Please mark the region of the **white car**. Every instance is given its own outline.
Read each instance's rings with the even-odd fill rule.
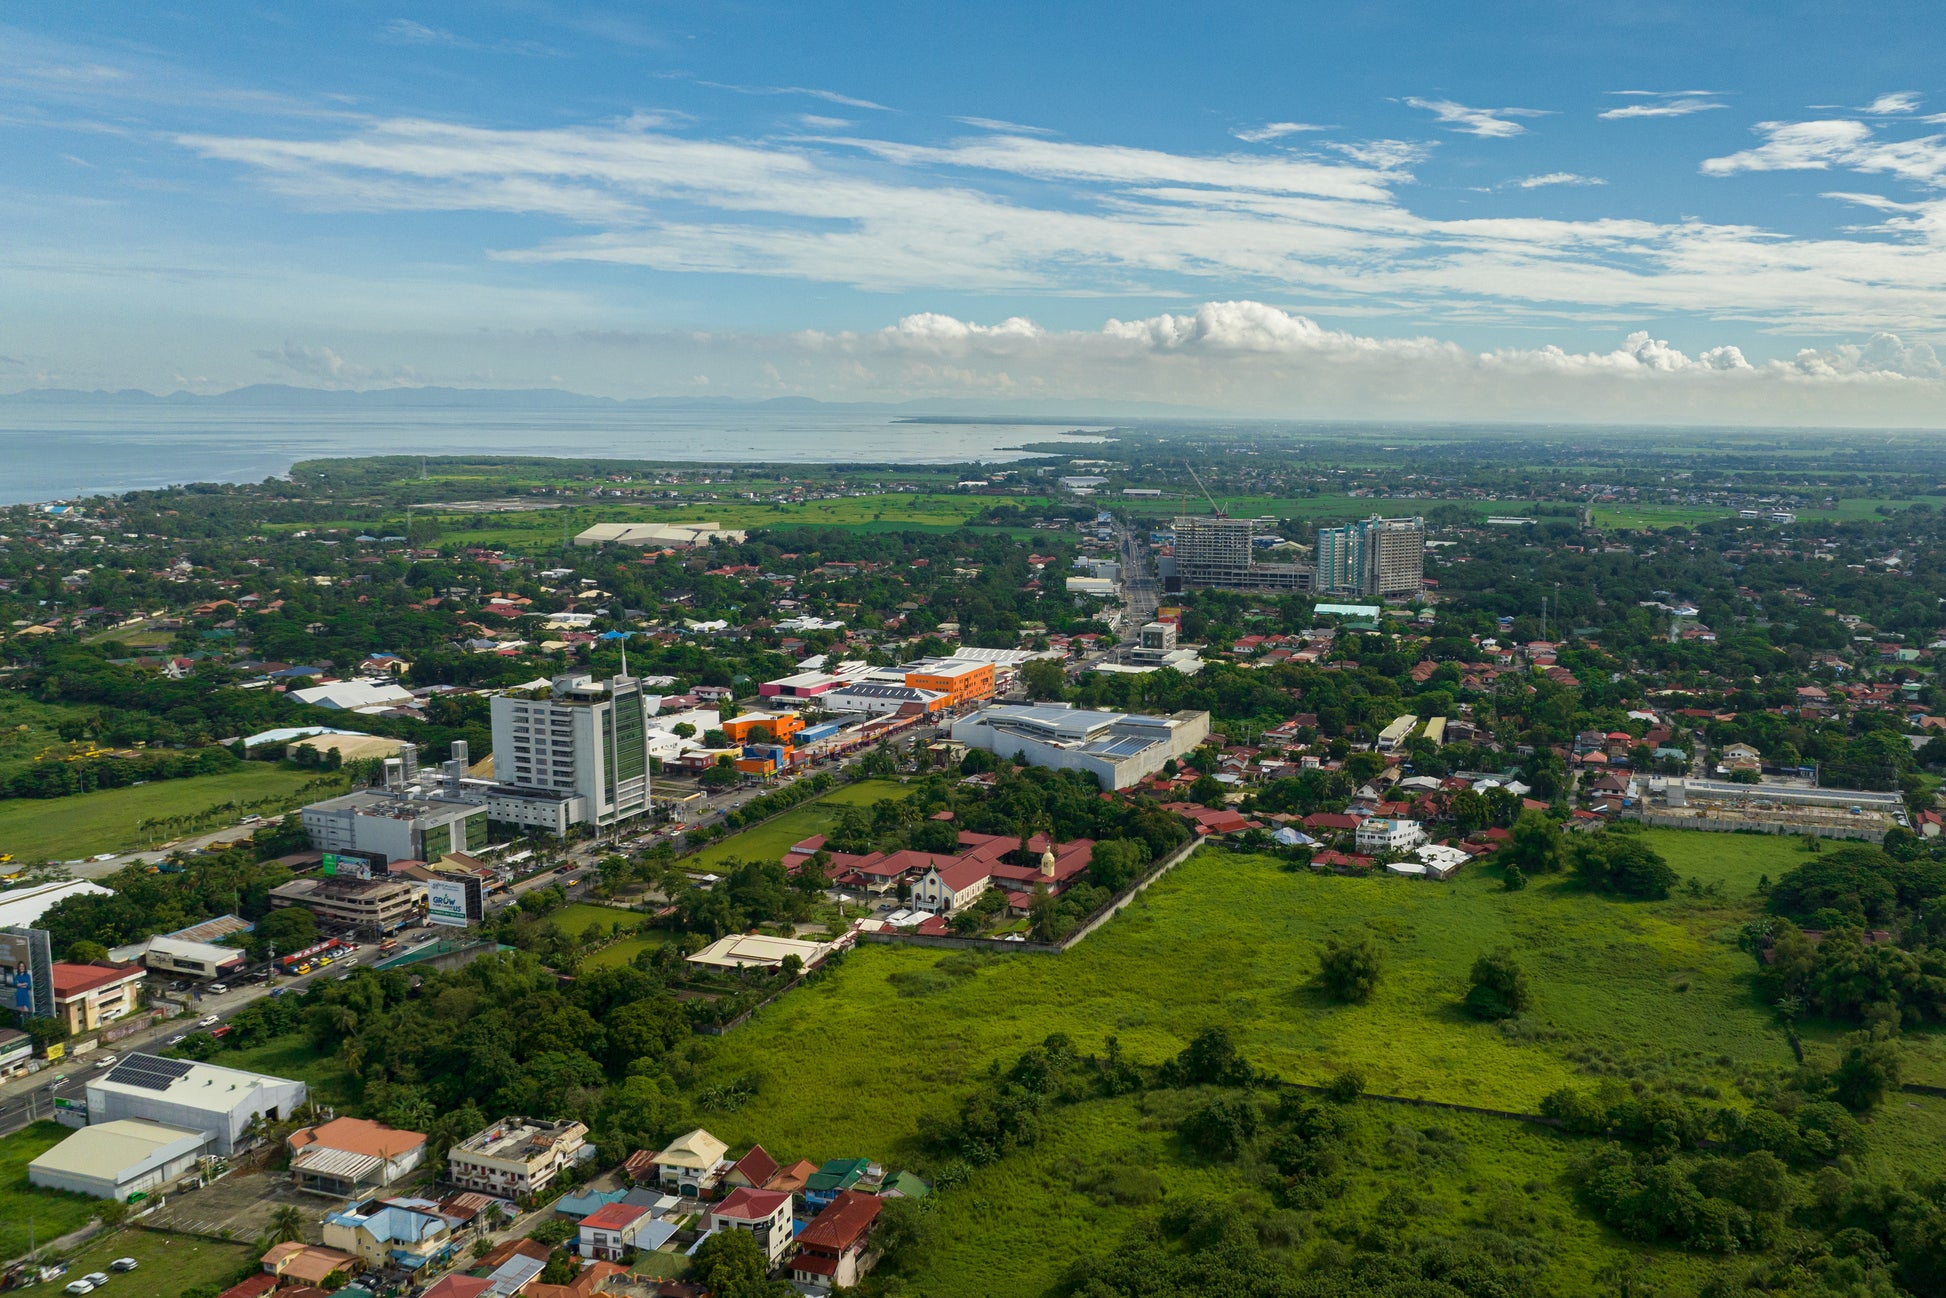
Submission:
[[[111,1264],[111,1272],[129,1272],[138,1268],[139,1262],[134,1257],[124,1257],[114,1260]]]
[[[106,1068],[115,1064],[118,1060],[118,1056],[114,1055],[108,1055],[95,1060],[95,1068]]]
[[[108,1283],[109,1278],[106,1274],[98,1272],[94,1272],[85,1274],[83,1279],[92,1285],[100,1287]]]
[[[198,1028],[207,1028],[215,1026],[221,1022],[219,1016],[213,1015],[208,1015],[198,1020]]]
[[[207,990],[211,994],[221,995],[226,993],[231,989],[225,984],[219,982],[210,984]]]
[[[64,1288],[67,1294],[84,1295],[91,1293],[96,1286],[84,1279],[78,1279],[67,1284]]]

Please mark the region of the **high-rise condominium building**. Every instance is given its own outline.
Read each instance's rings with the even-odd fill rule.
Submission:
[[[1413,598],[1423,591],[1425,530],[1423,518],[1385,518],[1376,516],[1339,527],[1319,528],[1315,555],[1319,591],[1389,598]]]
[[[496,793],[495,803],[516,801],[524,793],[535,802],[561,806],[564,823],[606,826],[645,813],[650,807],[649,751],[644,690],[639,679],[625,675],[598,682],[589,672],[556,676],[548,687],[496,695],[491,705]]]

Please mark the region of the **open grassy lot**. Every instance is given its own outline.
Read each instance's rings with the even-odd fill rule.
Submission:
[[[87,1197],[34,1187],[27,1180],[27,1164],[71,1134],[70,1130],[53,1121],[41,1121],[0,1139],[0,1257],[13,1258],[28,1252],[31,1239],[42,1244],[85,1225],[95,1215],[96,1201]]]
[[[1724,1092],[1739,1069],[1785,1066],[1789,1047],[1754,990],[1753,963],[1734,943],[1758,873],[1780,874],[1791,858],[1788,842],[1672,832],[1657,839],[1681,872],[1722,880],[1727,897],[1626,904],[1583,893],[1563,879],[1540,880],[1521,893],[1504,893],[1485,871],[1442,885],[1285,872],[1273,860],[1206,849],[1150,890],[1109,927],[1064,957],[999,957],[969,976],[940,975],[937,952],[867,945],[824,981],[791,995],[715,1046],[706,1071],[725,1078],[759,1073],[773,1080],[752,1103],[715,1121],[719,1134],[821,1159],[844,1151],[824,1148],[835,1130],[881,1158],[909,1153],[920,1107],[929,1096],[949,1104],[987,1063],[1057,1030],[1092,1050],[1111,1032],[1134,1058],[1160,1061],[1208,1024],[1227,1024],[1256,1063],[1292,1081],[1323,1082],[1347,1066],[1362,1069],[1369,1090],[1529,1112],[1548,1091],[1587,1074],[1580,1056],[1595,1050],[1618,1070],[1675,1068]],[[1475,1024],[1457,1009],[1475,956],[1501,944],[1517,950],[1538,990],[1538,1008],[1514,1033]],[[1387,969],[1374,1001],[1361,1007],[1330,1004],[1311,985],[1322,938],[1364,928],[1386,952]],[[812,1053],[791,1047],[812,1024],[825,1047]],[[858,1060],[870,1059],[873,1084],[859,1086]],[[887,1107],[884,1095],[908,1096],[909,1103]]]
[[[323,778],[318,772],[252,762],[230,772],[93,792],[55,799],[15,799],[0,801],[0,853],[12,852],[19,861],[50,859],[70,860],[105,852],[155,847],[175,835],[140,828],[142,822],[163,817],[192,816],[231,803],[251,804],[250,811],[268,815],[326,794],[320,789],[300,796],[298,790]],[[235,817],[210,822],[205,829],[221,829]]]
[[[547,919],[558,932],[578,938],[590,924],[598,925],[606,932],[618,927],[625,931],[632,931],[646,916],[642,913],[619,907],[611,907],[591,903],[575,902],[549,913]]]
[[[221,1052],[210,1061],[228,1067],[306,1081],[311,1102],[344,1110],[354,1105],[356,1089],[350,1072],[336,1053],[319,1053],[313,1048],[307,1034],[300,1032],[277,1037],[259,1046]]]
[[[1158,1062],[1208,1024],[1227,1025],[1253,1063],[1290,1080],[1317,1083],[1355,1066],[1370,1091],[1527,1112],[1559,1085],[1671,1074],[1737,1105],[1736,1076],[1789,1070],[1789,1045],[1756,990],[1753,961],[1736,947],[1738,928],[1760,908],[1755,885],[1806,859],[1794,839],[1654,830],[1651,840],[1686,880],[1718,885],[1721,895],[1632,904],[1587,894],[1559,877],[1507,894],[1486,870],[1443,884],[1288,873],[1271,859],[1206,848],[1146,893],[1112,924],[1065,956],[999,955],[954,972],[937,951],[866,945],[820,981],[791,994],[727,1037],[699,1046],[704,1082],[757,1077],[758,1095],[735,1111],[699,1115],[733,1145],[759,1141],[783,1159],[869,1155],[895,1163],[925,1156],[919,1136],[926,1113],[951,1114],[989,1065],[1058,1030],[1093,1051],[1112,1033],[1133,1058]],[[1106,1166],[1153,1168],[1169,1195],[1234,1195],[1237,1185],[1177,1149],[1151,1095],[1063,1108],[1043,1144],[978,1171],[939,1218],[942,1238],[916,1291],[940,1295],[1044,1292],[1073,1260],[1110,1245],[1153,1206],[1090,1197],[1083,1177]],[[1709,1265],[1690,1255],[1623,1245],[1575,1209],[1560,1178],[1572,1140],[1512,1122],[1367,1104],[1382,1124],[1437,1125],[1458,1136],[1461,1156],[1422,1170],[1412,1190],[1457,1227],[1517,1199],[1561,1293],[1630,1254],[1653,1263],[1657,1279],[1693,1293]],[[1882,1172],[1946,1173],[1946,1103],[1899,1096],[1874,1118],[1867,1164]],[[1507,1029],[1475,1023],[1457,1009],[1474,957],[1500,944],[1515,950],[1537,989],[1537,1009]],[[1377,996],[1361,1007],[1332,1004],[1310,985],[1323,937],[1363,929],[1377,937],[1387,961]],[[1380,1212],[1381,1178],[1359,1177],[1347,1195]],[[1938,1051],[1934,1034],[1907,1034],[1907,1052],[1929,1059]],[[1829,1034],[1806,1033],[1808,1048],[1829,1063]]]
[[[255,1255],[247,1245],[176,1233],[147,1230],[136,1225],[90,1241],[70,1261],[70,1278],[94,1271],[108,1272],[109,1263],[120,1257],[132,1257],[140,1264],[134,1272],[112,1274],[103,1298],[173,1298],[193,1288],[207,1286],[228,1287]]]
[[[9,776],[31,763],[36,755],[63,742],[55,726],[70,713],[68,709],[44,704],[15,693],[0,693],[0,779]]]
[[[813,802],[796,807],[771,821],[711,843],[683,860],[686,867],[699,870],[713,870],[730,860],[778,860],[793,843],[833,828],[847,806],[869,807],[884,799],[904,797],[907,791],[894,780],[868,780],[841,787]]]

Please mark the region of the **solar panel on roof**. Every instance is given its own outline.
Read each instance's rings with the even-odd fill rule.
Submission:
[[[114,1067],[107,1076],[106,1080],[158,1091],[166,1091],[170,1085],[188,1075],[193,1067],[189,1062],[150,1055],[132,1055]]]

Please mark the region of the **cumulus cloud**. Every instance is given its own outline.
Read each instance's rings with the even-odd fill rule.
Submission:
[[[375,367],[351,362],[329,346],[299,344],[287,339],[279,348],[258,350],[257,358],[270,361],[296,375],[318,381],[327,387],[350,388],[412,384],[420,381],[418,373],[410,366]]]
[[[1509,118],[1534,117],[1549,115],[1549,110],[1510,107],[1502,108],[1481,108],[1468,106],[1451,100],[1407,97],[1404,102],[1412,107],[1432,112],[1438,123],[1453,131],[1489,138],[1503,138],[1525,134],[1527,128]]]
[[[1266,123],[1257,127],[1232,129],[1231,134],[1237,139],[1250,143],[1261,143],[1297,134],[1331,130],[1331,126],[1285,121]]]
[[[1868,105],[1858,110],[1864,113],[1874,115],[1896,115],[1913,113],[1920,105],[1923,99],[1917,92],[1903,91],[1884,94],[1877,97]]]
[[[761,353],[765,388],[832,397],[1043,395],[1105,403],[1160,401],[1262,415],[1329,417],[1382,414],[1421,418],[1509,417],[1586,419],[1595,410],[1606,420],[1737,420],[1797,424],[1934,423],[1946,378],[1932,348],[1883,334],[1862,344],[1805,350],[1792,359],[1752,363],[1735,344],[1687,351],[1648,331],[1634,331],[1608,350],[1578,351],[1552,346],[1474,351],[1432,336],[1381,337],[1325,327],[1308,316],[1256,300],[1230,300],[1139,318],[1110,318],[1098,329],[1048,330],[1020,317],[987,326],[939,314],[915,314],[883,329],[688,343]]]

